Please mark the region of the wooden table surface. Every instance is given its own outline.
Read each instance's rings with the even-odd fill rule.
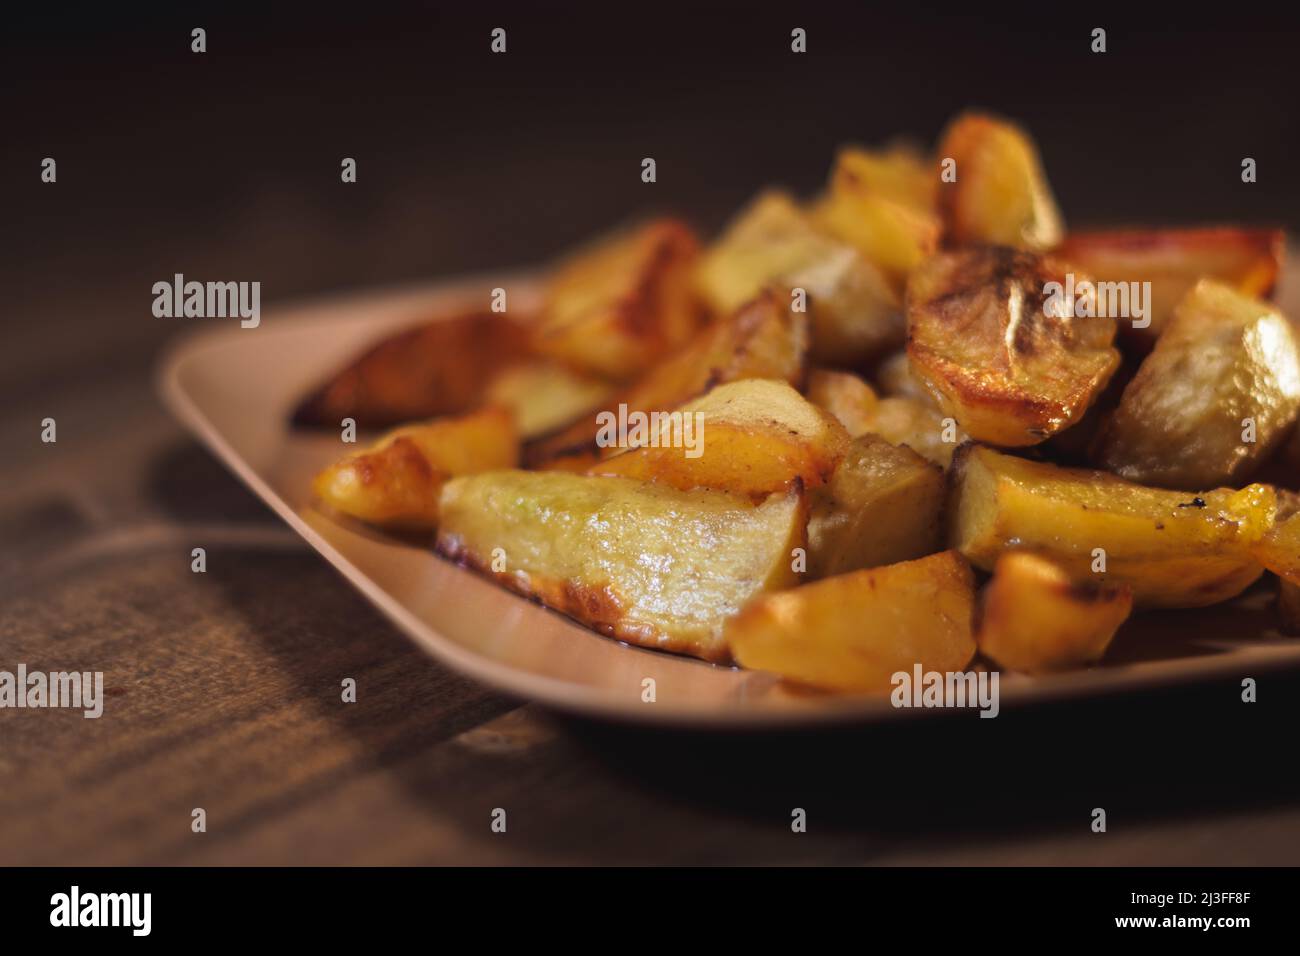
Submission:
[[[161,411],[151,381],[160,350],[185,324],[149,315],[150,285],[179,271],[200,279],[263,279],[265,309],[299,295],[537,261],[599,226],[649,208],[691,208],[711,225],[757,184],[788,176],[805,189],[822,176],[833,141],[883,137],[904,115],[930,130],[958,104],[938,91],[884,112],[856,135],[782,70],[752,69],[711,86],[710,50],[694,49],[652,103],[635,83],[530,82],[555,56],[516,59],[503,79],[451,88],[420,82],[431,62],[397,32],[370,71],[337,72],[332,57],[293,57],[292,42],[221,60],[222,35],[202,63],[182,51],[149,58],[137,48],[58,38],[42,48],[82,79],[41,85],[39,69],[6,83],[14,156],[0,169],[4,340],[0,370],[0,668],[103,670],[109,696],[101,720],[66,711],[0,710],[0,864],[582,863],[1187,864],[1300,863],[1300,798],[1292,781],[1298,675],[1260,674],[1260,702],[1241,704],[1236,682],[1010,711],[993,721],[944,717],[829,733],[725,735],[640,730],[565,719],[475,685],[421,654]],[[745,96],[802,98],[820,119],[806,136],[730,112],[743,80]],[[1244,200],[1222,191],[1207,198],[1208,215],[1296,212],[1295,190],[1275,178]],[[1048,160],[1059,159],[1066,207],[1113,213],[1117,196],[1080,194],[1088,159],[1048,140]],[[660,155],[661,187],[650,201],[634,173],[649,149]],[[1133,151],[1182,129],[1177,112],[1126,141]],[[60,157],[58,185],[39,184],[34,165],[43,154]],[[360,154],[358,185],[338,185],[338,157]],[[158,98],[202,114],[202,136],[178,135],[188,120]],[[1266,103],[1224,120],[1266,129]],[[1180,166],[1182,195],[1217,166]],[[359,678],[358,702],[340,702],[340,675]],[[190,548],[208,546],[208,573],[190,573]],[[1171,195],[1137,175],[1129,195]],[[790,141],[765,167],[761,150],[775,135]],[[40,443],[40,421],[57,419],[58,443]],[[1090,832],[1091,810],[1107,808],[1108,833]],[[496,112],[484,117],[457,105],[464,95]],[[807,810],[807,833],[791,832],[792,809]],[[206,810],[207,832],[191,832],[191,811]],[[506,833],[490,829],[494,808],[507,810]],[[995,103],[997,89],[962,90]],[[600,60],[611,71],[625,53]]]

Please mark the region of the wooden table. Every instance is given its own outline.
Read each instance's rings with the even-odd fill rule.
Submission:
[[[811,94],[834,87],[823,59],[799,82],[786,69],[745,73],[746,95],[801,102],[817,117],[808,134],[729,119],[735,87],[710,86],[716,49],[696,40],[655,83],[605,85],[570,72],[549,84],[530,83],[531,70],[565,68],[539,54],[516,60],[492,83],[443,87],[429,74],[428,36],[390,31],[365,70],[337,71],[336,54],[366,45],[349,20],[320,55],[303,53],[298,21],[240,40],[239,57],[222,60],[220,31],[202,64],[181,51],[145,56],[161,27],[121,45],[94,46],[55,30],[36,51],[62,58],[59,84],[16,54],[9,61],[23,76],[9,115],[22,160],[5,167],[0,288],[4,294],[0,389],[0,667],[104,670],[110,697],[99,721],[64,711],[0,711],[0,863],[582,863],[1189,864],[1300,863],[1300,796],[1291,784],[1299,677],[1260,674],[1260,703],[1242,705],[1234,680],[1168,692],[1005,712],[996,720],[937,718],[837,733],[741,736],[656,732],[570,721],[479,687],[420,654],[168,418],[154,399],[151,375],[161,346],[185,326],[149,315],[150,285],[179,271],[201,279],[262,279],[265,305],[297,295],[535,261],[616,218],[658,206],[694,209],[711,225],[756,185],[776,177],[807,189],[821,177],[831,142],[888,132],[903,117],[930,130],[954,104],[927,100],[836,125],[844,110]],[[1295,191],[1277,174],[1242,206],[1234,194],[1211,197],[1208,214],[1296,210]],[[1048,156],[1060,160],[1066,199],[1103,216],[1124,203],[1112,193],[1080,194],[1082,164],[1059,137]],[[635,174],[648,149],[660,156],[660,183],[651,199]],[[339,185],[338,158],[359,153],[359,184]],[[1177,115],[1134,134],[1156,142],[1181,130]],[[58,185],[37,182],[38,157],[59,156]],[[190,573],[190,548],[208,546],[208,573]],[[40,443],[40,420],[57,418],[58,444]],[[340,702],[341,677],[358,678],[358,702]],[[1091,808],[1108,809],[1108,833],[1090,832]],[[808,832],[790,832],[794,807],[807,810]],[[178,135],[193,114],[204,119],[198,139]],[[455,52],[448,72],[484,67]],[[490,830],[493,809],[507,810],[506,833]],[[191,812],[206,810],[207,832],[191,832]],[[1017,69],[1035,44],[1016,39]],[[931,30],[919,21],[905,47]],[[860,68],[890,71],[887,58]]]

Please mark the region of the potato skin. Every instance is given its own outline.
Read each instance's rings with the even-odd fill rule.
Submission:
[[[945,240],[950,244],[984,242],[1037,251],[1051,250],[1064,236],[1063,220],[1049,186],[1035,144],[1026,132],[1007,121],[987,114],[965,113],[953,120],[935,150],[940,163],[947,159],[955,160],[956,182],[939,182],[937,203],[945,226]]]
[[[1119,627],[1132,611],[1132,590],[1126,585],[1105,585],[1092,581],[1075,583],[1061,567],[1048,559],[1028,552],[1010,551],[998,557],[993,576],[983,593],[976,638],[980,652],[1003,668],[1030,673],[1043,673],[1071,669],[1100,661]]]
[[[338,512],[369,523],[395,529],[428,530],[437,526],[440,489],[452,476],[515,466],[519,457],[519,443],[511,413],[502,408],[491,407],[469,415],[406,426],[386,434],[365,450],[345,457],[318,474],[312,483],[316,497]]]
[[[1203,279],[1185,297],[1151,354],[1146,357],[1098,439],[1096,463],[1130,480],[1163,487],[1200,489],[1245,482],[1285,436],[1300,411],[1300,357],[1289,321],[1272,307],[1251,299],[1222,284]],[[1254,441],[1243,441],[1246,419],[1254,420]]]
[[[1263,569],[1250,550],[1273,526],[1277,499],[1272,488],[1261,485],[1197,493],[1168,491],[1136,485],[1107,472],[1062,467],[1021,459],[973,443],[959,449],[949,473],[949,544],[979,567],[992,571],[1003,552],[1029,549],[1051,558],[1074,580],[1096,580],[1130,586],[1137,607],[1198,607],[1235,597],[1259,577]],[[1094,573],[1098,548],[1104,550],[1105,572]]]
[[[721,634],[723,623],[757,593],[795,584],[792,549],[804,547],[807,509],[802,489],[797,486],[756,506],[728,493],[702,489],[687,492],[625,478],[580,476],[564,472],[497,471],[451,481],[443,488],[437,551],[495,578],[501,583],[603,633],[634,644],[719,661],[729,659]],[[505,567],[493,569],[493,550],[501,548]]]
[[[974,581],[969,565],[954,552],[947,551],[916,560],[834,576],[795,589],[759,596],[727,624],[725,634],[735,659],[743,666],[775,672],[793,681],[821,688],[851,692],[889,692],[892,675],[920,664],[925,671],[958,672],[969,663],[976,649],[972,631]]]
[[[1005,447],[1036,445],[1078,421],[1104,388],[1121,361],[1113,345],[1116,324],[1113,317],[1060,316],[1047,289],[1049,283],[1066,284],[1068,266],[1053,259],[1004,247],[981,246],[933,256],[913,273],[907,291],[908,353],[913,374],[928,387],[944,413],[953,416],[971,438]]]

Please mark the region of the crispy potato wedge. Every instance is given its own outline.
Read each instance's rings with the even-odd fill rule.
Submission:
[[[669,411],[699,396],[717,384],[748,378],[775,378],[802,385],[808,338],[807,315],[791,312],[789,298],[768,289],[733,314],[703,329],[687,346],[608,398],[605,410],[616,412],[625,405],[628,413]],[[525,448],[525,460],[534,467],[554,457],[594,452],[602,424],[597,410],[557,433],[535,441]]]
[[[809,401],[834,416],[845,428],[853,438],[869,431],[877,403],[877,396],[871,387],[859,377],[851,373],[822,369],[814,369],[809,374],[805,392]]]
[[[945,496],[943,470],[909,449],[895,446],[881,437],[868,434],[854,440],[826,486],[810,494],[811,511],[808,529],[808,572],[812,579],[923,557],[941,549],[941,517]]]
[[[1102,231],[1070,233],[1056,251],[1058,257],[1075,265],[1101,283],[1151,282],[1145,316],[1134,316],[1140,323],[1120,322],[1119,334],[1124,341],[1145,350],[1151,348],[1173,315],[1176,305],[1201,278],[1215,279],[1254,299],[1271,297],[1281,268],[1286,238],[1282,230],[1225,226],[1221,227]]]
[[[850,436],[838,420],[803,397],[784,380],[748,379],[717,386],[705,395],[659,417],[657,428],[652,418],[645,436],[627,436],[638,445],[597,463],[588,474],[626,477],[670,485],[683,490],[700,487],[717,489],[752,498],[765,497],[799,479],[809,489],[824,485],[849,448]],[[617,442],[616,422],[610,421],[610,434],[597,440],[605,446]]]
[[[523,360],[529,352],[529,316],[520,317],[487,311],[465,311],[436,319],[392,335],[374,345],[318,386],[296,409],[291,420],[297,426],[339,428],[343,418],[351,418],[362,428],[388,427],[422,419],[471,411],[484,403],[485,383],[496,373]]]
[[[998,557],[992,578],[983,593],[975,640],[981,653],[1004,668],[1029,673],[1043,673],[1078,668],[1100,660],[1120,626],[1132,611],[1132,590],[1126,585],[1104,585],[1091,580],[1076,584],[1061,566],[1046,558],[1027,552],[1011,551]]]
[[[1223,284],[1203,279],[1185,296],[1152,353],[1146,357],[1098,439],[1097,463],[1130,480],[1163,487],[1202,489],[1246,481],[1286,435],[1300,412],[1300,356],[1289,321],[1272,307],[1245,296]]]
[[[579,417],[601,406],[614,392],[616,387],[607,381],[575,370],[552,360],[539,359],[504,369],[493,377],[487,387],[485,396],[488,403],[509,409],[514,415],[520,438],[527,440],[551,433],[574,422]]]
[[[935,207],[936,168],[915,151],[901,147],[877,152],[849,146],[838,153],[825,197],[815,203],[810,213],[818,227],[854,247],[885,272],[895,290],[901,293],[910,272],[937,248],[943,227]]]
[[[437,550],[496,578],[507,586],[604,633],[635,644],[719,661],[729,656],[721,636],[723,623],[756,593],[793,584],[792,550],[804,546],[807,513],[803,491],[797,486],[758,505],[724,492],[702,489],[688,491],[622,478],[594,477],[555,472],[500,471],[454,480],[443,488]],[[493,569],[494,548],[505,565]]]
[[[908,349],[912,372],[932,391],[940,407],[976,440],[1007,447],[1034,445],[1080,420],[1120,364],[1120,354],[1112,345],[1116,324],[1114,318],[1063,315],[1062,300],[1050,283],[1067,284],[1064,263],[1003,247],[977,247],[933,256],[914,271],[907,291]]]
[[[719,239],[703,255],[696,278],[701,292],[719,314],[728,314],[768,286],[804,290],[811,327],[811,356],[826,364],[851,365],[898,346],[903,341],[904,329],[899,299],[882,273],[854,248],[820,232],[788,194],[772,191],[763,193],[738,215]]]
[[[726,625],[725,637],[735,658],[742,666],[775,672],[802,684],[844,691],[889,691],[894,673],[921,668],[943,672],[963,670],[976,651],[972,632],[973,576],[967,563],[951,550],[917,560],[838,575],[799,588],[758,597]]]
[[[512,467],[518,463],[519,443],[511,414],[505,409],[491,407],[468,415],[401,427],[382,437],[366,450],[344,458],[320,472],[313,481],[313,491],[319,499],[337,511],[366,522],[391,528],[432,529],[437,525],[439,497],[443,484],[455,475]]]
[[[537,351],[591,374],[617,380],[630,379],[688,340],[700,325],[704,313],[693,287],[693,274],[699,251],[698,241],[689,226],[674,219],[658,219],[597,242],[573,254],[559,266],[546,284],[542,312],[534,337]]]
[[[1198,607],[1230,599],[1255,581],[1264,570],[1250,550],[1273,526],[1277,499],[1271,487],[1256,484],[1238,491],[1223,489],[1195,494],[1143,487],[1106,472],[1067,468],[1018,458],[970,443],[959,450],[950,469],[949,543],[979,567],[991,571],[1004,551],[1024,549],[1039,552],[1060,564],[1073,581],[1093,580],[1130,587],[1138,607]]]
[[[947,129],[935,153],[941,162],[955,160],[956,181],[938,184],[938,205],[945,228],[945,239],[954,244],[974,242],[989,243],[1043,252],[1059,244],[1064,234],[1063,221],[1047,181],[1035,144],[1026,132],[1005,120],[978,113],[965,113],[955,119]]]

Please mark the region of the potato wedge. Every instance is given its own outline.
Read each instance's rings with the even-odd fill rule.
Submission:
[[[838,152],[825,197],[814,204],[810,214],[818,227],[854,247],[886,274],[896,292],[902,292],[910,272],[927,256],[935,251],[943,228],[934,204],[938,176],[937,167],[914,151],[902,147],[879,152],[850,147]]]
[[[838,420],[801,396],[788,382],[766,379],[747,379],[720,385],[676,410],[651,419],[645,436],[628,435],[634,446],[596,464],[588,474],[625,477],[665,484],[681,489],[712,488],[751,498],[765,497],[799,479],[807,489],[824,485],[848,449],[850,437]],[[605,448],[618,441],[616,415],[608,415],[609,433],[600,435],[597,442]]]
[[[291,417],[293,425],[339,429],[343,418],[352,418],[360,428],[380,428],[443,415],[467,413],[484,403],[486,382],[497,373],[522,361],[529,354],[529,323],[533,317],[483,311],[466,311],[445,316],[389,336],[371,347],[328,378],[300,403]]]
[[[1042,252],[1059,244],[1064,234],[1063,221],[1047,181],[1035,144],[1026,132],[1005,120],[978,113],[966,113],[952,121],[935,152],[940,162],[955,160],[956,181],[938,184],[938,206],[945,226],[945,238],[952,243],[983,242]]]
[[[811,356],[824,364],[851,365],[898,346],[903,341],[904,327],[899,300],[882,273],[852,247],[818,231],[805,213],[785,193],[764,192],[738,215],[718,240],[703,255],[696,278],[701,292],[719,314],[728,314],[768,286],[804,289],[811,330]]]
[[[1246,482],[1289,431],[1300,410],[1300,354],[1289,321],[1271,306],[1244,296],[1222,283],[1202,279],[1183,299],[1166,329],[1129,384],[1098,440],[1097,463],[1130,480],[1163,487],[1201,489]]]
[[[844,691],[889,691],[893,674],[920,666],[927,671],[949,672],[962,670],[974,656],[975,644],[972,633],[973,576],[967,562],[949,550],[917,560],[835,576],[799,588],[758,597],[726,625],[725,636],[734,657],[742,666],[775,672],[802,684]]]
[[[312,486],[316,497],[337,511],[375,525],[416,530],[432,529],[437,525],[440,489],[452,476],[512,467],[518,463],[519,444],[511,414],[504,409],[492,407],[464,416],[405,426],[388,433],[364,451],[346,457],[317,474]]]
[[[522,439],[528,440],[554,432],[599,407],[614,393],[616,387],[607,381],[575,370],[555,361],[541,359],[520,364],[503,370],[494,376],[487,386],[485,396],[487,403],[509,409],[514,415],[518,433]]]
[[[533,335],[538,352],[560,360],[576,369],[615,380],[626,380],[638,374],[687,341],[700,325],[704,314],[693,288],[693,274],[700,247],[689,226],[674,219],[659,219],[599,241],[573,254],[557,268],[546,284],[541,317]]]
[[[810,493],[811,511],[808,530],[808,573],[812,579],[919,558],[937,551],[942,547],[941,518],[945,495],[943,470],[909,449],[895,446],[881,437],[868,434],[854,440],[826,486]]]
[[[591,477],[558,472],[501,471],[451,481],[443,489],[437,550],[492,576],[505,585],[606,634],[631,643],[718,661],[729,656],[721,635],[723,623],[756,593],[793,584],[792,550],[804,546],[807,514],[803,490],[797,487],[775,495],[757,506],[727,493],[702,489],[687,492],[623,478]],[[493,569],[493,551],[499,547],[504,566]]]
[[[806,391],[808,400],[835,417],[847,430],[853,438],[869,431],[877,403],[876,394],[866,382],[852,373],[821,369],[815,369],[809,373]]]
[[[802,385],[808,337],[807,315],[791,311],[788,297],[768,289],[733,314],[702,330],[687,346],[608,398],[604,409],[593,411],[559,432],[531,443],[525,449],[525,460],[536,467],[554,457],[597,451],[596,441],[601,429],[600,410],[615,412],[624,405],[628,413],[669,411],[699,396],[717,384],[747,378],[775,378]]]
[[[1056,256],[1077,266],[1100,282],[1150,282],[1150,297],[1145,316],[1136,316],[1140,323],[1120,322],[1119,335],[1127,342],[1149,351],[1172,317],[1176,306],[1201,277],[1217,280],[1252,298],[1270,298],[1277,281],[1286,242],[1283,230],[1226,226],[1222,227],[1102,231],[1070,233],[1056,251]]]
[[[1100,661],[1115,634],[1132,610],[1132,590],[1126,585],[1104,585],[1091,580],[1076,584],[1062,568],[1047,558],[1027,552],[1011,551],[998,557],[992,578],[984,590],[975,638],[980,652],[1003,668],[1029,673],[1043,673],[1077,668]]]
[[[1077,422],[1102,390],[1121,362],[1114,346],[1115,318],[1063,315],[1052,282],[1067,287],[1066,265],[1051,259],[1002,247],[978,247],[931,257],[913,273],[907,292],[908,350],[912,371],[931,391],[942,409],[974,439],[1006,447],[1034,445]]]
[[[965,445],[957,452],[950,471],[949,544],[982,569],[992,570],[1003,552],[1022,549],[1038,552],[1060,564],[1073,581],[1091,580],[1130,587],[1138,607],[1195,607],[1216,603],[1237,595],[1259,577],[1263,569],[1250,550],[1273,526],[1277,498],[1272,488],[1256,484],[1238,491],[1223,489],[1195,494],[1143,487],[1106,472],[1068,468],[1020,459],[979,445]]]

